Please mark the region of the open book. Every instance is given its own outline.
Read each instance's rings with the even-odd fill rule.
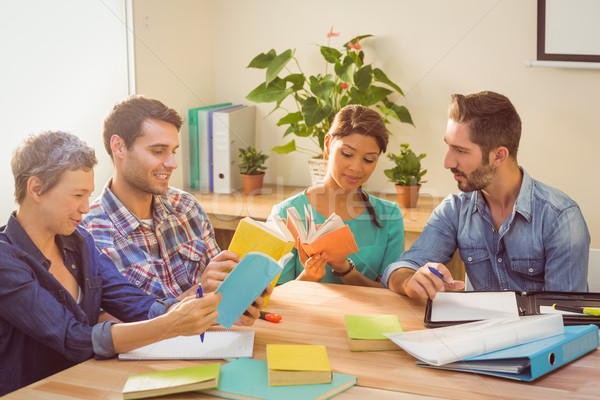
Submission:
[[[325,251],[330,259],[344,258],[351,254],[358,252],[358,247],[355,241],[354,236],[350,229],[337,214],[333,213],[327,219],[324,223],[317,227],[314,221],[314,216],[311,207],[305,205],[304,212],[306,225],[304,225],[296,208],[288,208],[286,224],[287,228],[294,238],[299,237],[303,248],[309,257],[315,254]]]

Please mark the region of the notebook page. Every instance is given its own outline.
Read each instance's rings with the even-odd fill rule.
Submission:
[[[438,292],[432,302],[431,321],[465,321],[518,316],[518,309],[515,292],[470,292],[464,293]]]
[[[160,341],[134,350],[127,353],[123,353],[118,356],[120,360],[157,360],[174,359],[181,360],[204,359],[220,359],[231,358],[252,357],[254,340],[254,330],[246,331],[205,331],[204,342],[201,342],[199,335],[189,336],[180,336],[173,338]]]

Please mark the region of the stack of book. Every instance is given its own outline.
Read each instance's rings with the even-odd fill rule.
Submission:
[[[231,193],[242,187],[241,178],[239,174],[237,152],[240,147],[246,148],[255,144],[255,107],[246,105],[227,103],[218,104],[188,109],[189,133],[188,137],[189,155],[189,172],[183,175],[190,178],[187,183],[191,189],[206,192]]]

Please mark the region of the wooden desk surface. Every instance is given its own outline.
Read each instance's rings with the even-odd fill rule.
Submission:
[[[338,395],[336,399],[486,399],[597,399],[600,386],[596,377],[600,360],[600,352],[597,350],[531,383],[519,382],[467,373],[433,370],[417,367],[414,358],[403,351],[369,352],[350,352],[347,345],[343,318],[344,314],[398,314],[405,330],[423,329],[424,303],[412,300],[383,289],[293,281],[276,288],[267,309],[283,315],[283,321],[277,325],[259,319],[255,325],[254,358],[265,360],[265,344],[270,343],[325,344],[334,371],[359,376],[358,385]],[[126,362],[113,359],[104,361],[90,360],[12,393],[6,399],[66,399],[70,398],[91,399],[121,399],[121,391],[127,376],[131,374],[188,366],[211,361],[162,361]],[[165,397],[170,399],[213,398],[195,393]]]
[[[272,184],[266,184],[263,188],[261,194],[247,196],[241,192],[236,192],[232,194],[204,193],[197,191],[190,191],[200,202],[207,213],[211,222],[215,229],[224,229],[235,230],[239,221],[248,215],[254,219],[265,221],[269,215],[273,206],[294,195],[303,191],[304,187],[285,186]],[[420,196],[417,208],[409,209],[401,208],[404,220],[405,232],[421,233],[433,210],[439,203],[441,199],[428,196]],[[373,195],[396,202],[396,194],[373,193]]]

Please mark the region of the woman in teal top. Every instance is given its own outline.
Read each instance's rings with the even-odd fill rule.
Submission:
[[[293,249],[294,256],[286,265],[278,281],[280,284],[295,279],[329,283],[341,283],[366,286],[382,287],[380,278],[387,266],[398,259],[404,248],[404,229],[402,215],[397,204],[371,196],[362,190],[362,186],[368,179],[374,170],[380,155],[386,151],[388,140],[388,134],[385,126],[377,111],[358,105],[348,105],[338,112],[325,139],[324,154],[329,160],[328,169],[323,183],[315,185],[273,207],[272,214],[287,218],[287,208],[294,207],[304,221],[304,205],[311,207],[316,224],[321,224],[334,212],[341,217],[350,228],[360,251],[345,258],[333,260],[328,258],[326,252],[314,255],[310,258],[301,250]]]

